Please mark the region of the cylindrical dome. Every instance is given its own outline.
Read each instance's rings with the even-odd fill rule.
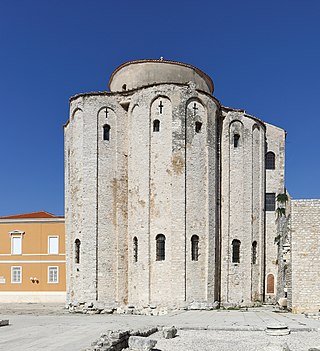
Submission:
[[[109,89],[113,92],[129,90],[160,83],[167,84],[185,84],[191,81],[195,84],[196,88],[211,94],[213,93],[214,87],[213,83],[210,77],[200,70],[190,65],[174,61],[160,60],[139,60],[127,62],[121,65],[113,72],[109,81]]]

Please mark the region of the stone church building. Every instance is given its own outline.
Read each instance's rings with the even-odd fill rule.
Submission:
[[[78,94],[70,99],[70,117],[65,126],[65,210],[67,241],[67,302],[100,302],[111,305],[157,306],[184,307],[196,303],[208,306],[217,301],[225,305],[252,305],[258,302],[275,302],[277,298],[290,293],[290,283],[279,262],[283,257],[283,241],[280,252],[275,240],[279,232],[277,195],[286,193],[284,181],[285,131],[248,114],[243,110],[226,107],[213,95],[214,85],[210,77],[200,70],[188,64],[160,59],[132,61],[120,65],[112,74],[109,81],[109,91]]]

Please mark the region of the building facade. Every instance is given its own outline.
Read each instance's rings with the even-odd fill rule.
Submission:
[[[0,302],[64,302],[66,297],[65,244],[65,240],[64,217],[56,216],[46,212],[35,212],[27,214],[0,217]]]
[[[276,211],[276,195],[284,193],[284,161],[285,131],[248,114],[242,110],[224,107],[213,94],[214,86],[210,76],[190,65],[166,60],[140,60],[123,64],[114,71],[109,82],[110,91],[80,94],[70,99],[70,117],[65,126],[65,206],[67,241],[67,299],[69,303],[98,301],[110,304],[185,306],[195,303],[213,304],[216,300],[223,304],[251,305],[261,301],[274,302],[277,296],[278,258]]]

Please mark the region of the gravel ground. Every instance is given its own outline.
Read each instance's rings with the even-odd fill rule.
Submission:
[[[270,350],[274,349],[276,351],[281,344],[287,343],[291,351],[308,351],[309,348],[316,347],[320,349],[320,336],[319,332],[293,332],[286,336],[268,336],[265,332],[253,331],[223,331],[201,330],[179,330],[177,336],[173,339],[163,339],[161,333],[159,332],[149,337],[158,341],[156,348],[162,351],[216,351],[220,350],[237,351],[244,351]],[[270,348],[271,345],[276,347]]]

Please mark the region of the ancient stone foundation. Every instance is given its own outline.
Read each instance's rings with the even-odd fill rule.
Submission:
[[[114,306],[107,305],[97,302],[92,302],[88,303],[84,302],[78,303],[69,303],[66,307],[70,313],[93,314],[120,314],[143,315],[155,316],[164,315],[171,311],[180,310],[207,310],[207,311],[221,308],[232,309],[241,308],[242,306],[234,304],[229,304],[225,306],[220,306],[219,302],[209,303],[193,302],[189,304],[182,304],[170,307],[164,306],[148,305],[144,306],[124,305],[117,306],[113,305]],[[260,305],[254,304],[253,306],[245,306],[248,307],[258,306]]]
[[[82,351],[119,351],[127,349],[134,351],[149,351],[156,345],[156,341],[151,339],[147,339],[147,337],[158,331],[158,327],[155,327],[142,330],[128,330],[108,331],[100,336],[99,340],[92,342],[91,347],[87,348]]]

